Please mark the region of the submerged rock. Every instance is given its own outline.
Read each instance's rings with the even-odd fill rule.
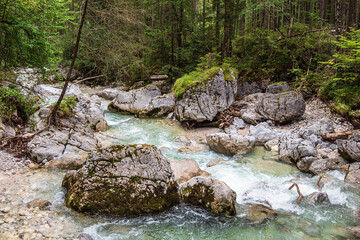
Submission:
[[[206,167],[211,167],[215,166],[224,162],[226,162],[226,160],[222,158],[216,158],[212,160],[206,164]]]
[[[272,209],[271,207],[265,206],[261,204],[247,204],[241,207],[244,211],[245,215],[245,219],[253,223],[261,224],[269,220],[273,219],[278,215],[278,211]]]
[[[180,191],[182,199],[184,202],[208,209],[208,210],[217,214],[225,214],[231,216],[236,215],[235,202],[236,204],[236,193],[225,184],[225,183],[211,177],[195,177],[180,185]]]
[[[229,81],[225,80],[224,74],[222,69],[220,69],[219,74],[211,79],[209,79],[207,83],[193,90],[187,90],[183,96],[176,102],[175,110],[175,114],[176,118],[180,121],[192,121],[196,122],[213,121],[213,120],[217,114],[227,109],[234,101],[237,87],[237,83],[235,78],[232,74],[233,81]]]
[[[238,135],[234,135],[222,133],[217,133],[213,134],[207,135],[206,139],[209,146],[212,150],[218,153],[226,155],[231,156],[238,154],[244,154],[251,150],[254,146],[254,137],[248,136]]]
[[[63,185],[67,190],[65,202],[67,206],[79,212],[100,213],[131,216],[147,213],[152,213],[164,211],[179,202],[178,186],[169,162],[156,147],[147,145],[134,145],[128,146],[118,145],[94,152],[83,167],[77,171],[72,171],[67,174],[63,181]]]
[[[34,200],[27,203],[27,208],[36,208],[36,207],[40,209],[41,210],[42,210],[51,205],[51,202],[50,202],[46,200]]]
[[[313,193],[308,195],[304,197],[304,201],[307,203],[314,204],[314,205],[325,204],[330,204],[330,201],[327,193],[323,192],[315,192]]]
[[[183,159],[185,160],[174,161],[170,161],[171,167],[174,173],[175,177],[175,178],[180,184],[185,182],[189,180],[194,177],[201,176],[211,176],[208,172],[201,170],[199,166],[195,160],[189,159]]]

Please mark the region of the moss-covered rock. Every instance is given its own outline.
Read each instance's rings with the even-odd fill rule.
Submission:
[[[211,177],[195,177],[180,185],[180,190],[181,196],[183,201],[206,209],[217,214],[225,214],[231,216],[236,215],[235,202],[236,204],[236,193],[225,184],[225,183]]]
[[[197,122],[212,121],[218,113],[227,109],[234,102],[237,89],[237,83],[233,73],[218,68],[211,73],[204,76],[198,76],[200,80],[196,81],[198,84],[187,84],[185,79],[180,79],[176,82],[173,90],[177,96],[177,100],[175,108],[175,116],[180,121],[192,121]],[[181,85],[177,82],[186,82]],[[179,84],[181,87],[176,88]],[[184,93],[178,94],[179,91]]]
[[[175,179],[169,162],[156,147],[147,145],[131,145],[129,146],[118,145],[93,152],[87,162],[82,168],[75,172],[70,172],[64,177],[63,186],[68,189],[65,201],[66,205],[79,212],[100,213],[119,215],[131,216],[148,213],[160,212],[169,208],[179,202],[178,189],[178,185]]]

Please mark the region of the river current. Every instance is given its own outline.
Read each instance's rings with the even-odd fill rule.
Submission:
[[[343,227],[356,224],[351,213],[360,203],[359,197],[351,186],[344,183],[344,174],[339,171],[328,172],[326,183],[322,191],[328,192],[331,206],[317,206],[301,204],[297,205],[296,200],[298,195],[295,189],[288,189],[294,182],[298,184],[303,195],[319,191],[316,187],[318,177],[311,177],[300,172],[293,166],[282,163],[276,161],[274,154],[258,147],[245,156],[237,156],[230,158],[216,153],[208,149],[194,153],[184,153],[178,152],[179,148],[183,147],[183,143],[175,141],[175,137],[187,135],[188,131],[184,129],[176,122],[156,119],[139,119],[129,115],[123,115],[106,111],[105,115],[109,126],[107,133],[113,137],[111,141],[117,144],[151,144],[160,148],[164,155],[172,160],[193,159],[197,161],[202,170],[206,170],[214,177],[224,182],[237,193],[237,201],[239,205],[246,203],[257,203],[267,201],[272,207],[280,212],[277,218],[261,225],[248,222],[241,211],[234,217],[216,216],[204,210],[191,206],[182,204],[162,213],[131,218],[100,216],[90,216],[79,214],[69,209],[64,206],[64,191],[61,187],[61,182],[64,175],[64,171],[54,171],[40,172],[31,176],[31,190],[24,202],[37,198],[49,200],[53,203],[53,208],[61,217],[65,218],[68,225],[63,232],[83,232],[89,234],[95,240],[135,239],[143,240],[174,239],[184,240],[253,239],[343,239]],[[219,157],[229,161],[207,168],[206,164],[213,159]],[[106,109],[107,103],[102,105]]]

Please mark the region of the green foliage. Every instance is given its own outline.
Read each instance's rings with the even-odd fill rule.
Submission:
[[[343,115],[350,115],[360,109],[360,30],[349,32],[347,36],[341,36],[336,44],[341,50],[334,54],[334,58],[328,61],[327,63],[333,73],[332,76],[322,83],[320,94],[322,98],[333,101],[333,110]]]
[[[59,43],[61,39],[58,34],[66,28],[66,22],[72,18],[66,5],[66,0],[49,1],[43,0],[23,1],[25,0],[12,0],[10,1],[1,1],[0,6],[0,67],[7,68],[21,66],[43,67],[50,63],[59,61],[60,53]]]
[[[317,68],[320,62],[325,61],[332,55],[333,47],[332,41],[334,37],[324,32],[308,32],[309,28],[305,25],[301,24],[297,24],[292,29],[292,35],[297,37],[289,37],[283,36],[277,32],[269,30],[257,29],[243,36],[237,38],[234,42],[234,56],[227,60],[238,69],[241,75],[248,79],[254,79],[254,80],[270,78],[275,81],[279,80],[281,74],[287,73],[294,70],[298,74],[301,72],[306,72],[308,68],[312,70]],[[284,32],[288,32],[288,28],[284,28],[278,31]]]
[[[59,116],[64,117],[68,117],[72,115],[73,115],[74,111],[73,110],[76,105],[77,105],[78,101],[76,97],[74,96],[69,96],[71,97],[65,96],[62,102],[61,102],[57,113],[58,113]]]
[[[3,120],[8,123],[26,123],[31,115],[37,110],[36,101],[34,97],[29,95],[25,96],[21,94],[19,90],[5,87],[0,85],[0,115]]]

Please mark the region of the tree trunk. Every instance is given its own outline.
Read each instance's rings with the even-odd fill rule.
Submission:
[[[222,54],[224,58],[225,58],[231,55],[231,48],[232,32],[233,6],[233,0],[224,0],[225,5],[224,24],[224,32],[223,49]]]
[[[77,56],[80,42],[82,29],[85,21],[86,13],[88,4],[88,0],[85,0],[83,11],[80,24],[79,26],[77,38],[75,46],[72,60],[69,71],[66,77],[64,86],[63,88],[60,96],[49,117],[48,125],[50,125],[54,122],[56,121],[56,114],[61,103],[65,95],[70,79],[75,63]]]

